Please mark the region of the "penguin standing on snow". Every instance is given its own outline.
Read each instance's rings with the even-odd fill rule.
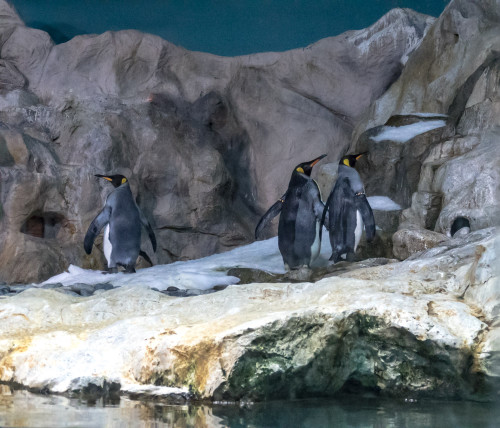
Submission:
[[[372,210],[367,200],[363,184],[358,173],[354,168],[357,160],[367,152],[357,154],[345,156],[340,160],[338,170],[338,177],[325,205],[322,223],[326,223],[330,238],[332,253],[330,260],[337,262],[341,260],[345,254],[345,259],[352,260],[362,234],[364,225],[366,233],[366,238],[369,243],[375,236],[375,222]],[[325,217],[329,210],[329,220]]]
[[[255,233],[256,239],[266,225],[276,216],[281,213],[278,228],[278,246],[287,270],[300,268],[306,264],[309,268],[314,259],[319,255],[321,238],[321,229],[320,224],[324,208],[319,189],[317,183],[310,177],[313,166],[326,156],[325,154],[313,160],[297,165],[292,174],[287,191],[263,216],[256,227]]]
[[[126,272],[131,273],[135,272],[136,260],[140,253],[146,260],[152,264],[148,256],[140,250],[141,236],[141,226],[146,227],[154,251],[156,251],[156,240],[154,232],[150,224],[137,205],[134,199],[127,178],[121,175],[95,175],[112,183],[115,188],[108,196],[104,207],[92,222],[86,234],[84,241],[84,248],[87,254],[91,253],[95,238],[106,225],[103,243],[104,253],[108,263],[108,272],[113,273],[118,272],[118,266],[124,267]]]

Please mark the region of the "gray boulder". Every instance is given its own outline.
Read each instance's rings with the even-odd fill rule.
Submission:
[[[393,236],[393,250],[394,254],[398,259],[402,260],[406,259],[412,255],[435,247],[447,240],[447,236],[424,229],[418,229],[414,230],[410,229],[399,229]]]

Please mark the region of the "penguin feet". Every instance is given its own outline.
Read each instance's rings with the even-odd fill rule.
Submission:
[[[117,263],[117,265],[124,269],[124,273],[136,273],[135,266],[135,264],[131,264],[129,265]]]
[[[125,265],[125,271],[123,272],[128,273],[136,273],[135,267],[131,265],[127,265],[126,267]]]
[[[291,282],[299,282],[310,281],[312,277],[313,271],[306,265],[302,265],[304,266],[298,266],[292,269],[284,275],[285,279]]]
[[[346,258],[344,259],[348,262],[352,263],[356,261],[356,258],[355,253],[351,252],[347,253],[346,254]]]
[[[341,254],[333,251],[332,255],[329,260],[334,262],[334,264],[343,261],[349,262],[351,263],[357,261],[356,256],[354,252],[348,252]]]
[[[333,252],[329,260],[330,262],[331,260],[334,264],[339,262],[343,260],[341,256],[343,256],[342,255],[336,252]]]

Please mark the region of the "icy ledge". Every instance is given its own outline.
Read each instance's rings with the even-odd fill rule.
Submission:
[[[392,211],[401,210],[401,206],[388,197],[386,196],[371,196],[366,198],[370,205],[373,210],[388,211]]]
[[[494,228],[470,234],[461,240],[451,240],[410,260],[376,267],[359,269],[312,283],[280,284],[253,284],[229,287],[217,293],[187,298],[168,297],[145,286],[124,286],[86,298],[69,296],[56,290],[31,288],[13,297],[0,299],[0,380],[56,392],[84,389],[90,385],[113,384],[123,392],[168,392],[162,387],[177,388],[174,393],[190,390],[194,397],[218,400],[246,400],[335,394],[342,387],[352,384],[391,395],[446,397],[474,397],[493,393],[500,371],[496,363],[500,350],[497,319],[500,311],[498,273],[495,269],[500,240]]]
[[[375,136],[369,138],[375,142],[378,142],[388,140],[400,143],[404,143],[414,138],[419,135],[432,130],[446,126],[446,122],[443,120],[432,120],[430,121],[422,121],[407,125],[394,127],[392,126],[385,126],[381,128],[381,132]]]

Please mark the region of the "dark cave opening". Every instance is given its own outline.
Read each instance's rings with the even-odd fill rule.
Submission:
[[[65,219],[61,214],[50,212],[41,213],[39,212],[31,215],[22,225],[20,231],[25,234],[38,238],[47,239],[55,239],[59,232]]]

